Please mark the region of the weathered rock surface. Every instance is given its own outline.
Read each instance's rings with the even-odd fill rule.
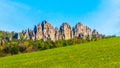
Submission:
[[[76,31],[74,31],[75,33],[75,37],[82,37],[83,36],[85,31],[84,27],[81,23],[77,23],[74,30]]]
[[[60,27],[60,29],[56,28],[58,27],[55,28],[49,23],[47,21],[43,21],[41,25],[40,24],[36,25],[35,24],[34,30],[29,30],[29,29],[24,31],[23,33],[24,37],[24,38],[28,40],[28,39],[37,40],[43,39],[44,41],[49,40],[50,40],[54,41],[63,39],[66,40],[71,39],[75,37],[81,38],[82,39],[86,39],[87,38],[89,40],[93,39],[91,38],[93,37],[98,38],[96,37],[101,37],[101,35],[99,35],[99,33],[95,30],[92,31],[89,27],[85,26],[79,22],[80,23],[77,23],[75,27],[71,28],[71,26],[67,23],[63,23]]]
[[[57,40],[61,39],[60,36],[60,32],[58,28],[56,26],[55,31],[55,40]]]
[[[72,38],[71,26],[69,24],[65,23],[63,23],[60,28],[61,33],[62,37],[62,39],[63,39],[67,40]]]
[[[82,26],[84,25],[80,23],[80,22],[78,23],[77,23],[74,29],[74,33],[75,31],[74,36],[77,37],[84,39],[89,36],[90,39],[92,36],[92,32],[90,28],[86,26]]]
[[[36,40],[39,40],[43,38],[42,29],[41,25],[39,23],[36,27],[36,24],[34,28],[34,34],[36,35],[34,35]]]
[[[23,30],[24,39],[25,39],[29,40],[30,38],[29,34],[29,30],[25,30],[24,32]]]
[[[42,28],[43,34],[43,39],[46,40],[51,40],[55,41],[55,30],[53,26],[49,23],[47,21],[43,21],[42,24],[42,26],[43,30]]]

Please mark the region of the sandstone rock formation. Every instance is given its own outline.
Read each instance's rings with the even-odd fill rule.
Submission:
[[[35,34],[34,31],[30,30],[28,30],[29,34],[29,38],[33,40],[34,42],[35,38]]]
[[[29,30],[26,30],[22,32],[24,36],[24,40],[25,39],[29,40],[30,38],[29,34]]]
[[[42,24],[43,37],[44,40],[51,40],[55,41],[55,30],[53,26],[49,23],[47,21],[43,21]]]
[[[56,26],[55,31],[55,40],[57,40],[61,39],[60,36],[60,32],[58,28]]]
[[[79,22],[80,23],[77,23],[75,27],[71,28],[71,26],[67,23],[63,23],[60,27],[60,29],[56,28],[58,27],[55,28],[49,23],[47,21],[43,21],[41,25],[40,24],[36,25],[35,24],[34,30],[29,30],[29,29],[22,32],[24,36],[24,38],[28,40],[29,39],[35,40],[39,40],[43,39],[44,41],[49,40],[50,40],[54,41],[63,39],[66,40],[71,39],[76,37],[82,39],[86,39],[86,37],[89,41],[90,40],[93,38],[101,37],[101,35],[95,30],[92,31],[89,27],[85,26]]]
[[[60,28],[61,33],[62,37],[62,39],[69,40],[67,39],[71,39],[71,35],[72,37],[71,32],[71,26],[69,24],[65,23],[63,23]]]
[[[80,23],[77,23],[74,30],[76,31],[74,31],[75,33],[75,37],[80,37],[81,39],[84,35],[85,30],[83,25],[79,22]]]
[[[34,28],[34,34],[36,35],[34,35],[36,40],[39,40],[43,38],[42,29],[41,25],[39,23],[36,27],[36,24]]]

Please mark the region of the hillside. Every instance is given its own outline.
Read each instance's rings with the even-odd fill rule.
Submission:
[[[23,54],[16,55],[7,57],[0,58],[0,68],[119,68],[120,66],[120,37],[116,37],[118,38],[103,39],[103,40],[96,41],[78,45],[76,45],[65,47],[58,48],[52,49],[41,51],[31,53]]]

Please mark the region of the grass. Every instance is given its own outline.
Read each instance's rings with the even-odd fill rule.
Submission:
[[[0,58],[0,68],[120,68],[120,37],[116,37],[116,38],[105,39],[93,42],[91,42],[83,44],[79,44],[71,46],[63,47],[54,49],[44,50],[46,51],[41,51],[30,53],[22,54],[11,56]]]

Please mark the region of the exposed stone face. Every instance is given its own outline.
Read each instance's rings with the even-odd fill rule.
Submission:
[[[30,40],[31,38],[34,42],[35,38],[35,35],[34,31],[30,30],[28,30],[29,32]]]
[[[91,40],[92,36],[92,32],[90,28],[86,26],[84,26],[84,28],[83,35],[84,35],[83,39],[84,39],[88,38],[86,39]]]
[[[29,32],[30,31],[26,30],[22,33],[24,34],[24,39],[30,40],[28,39],[30,39]]]
[[[94,29],[92,33],[94,35],[98,35],[99,33]]]
[[[86,39],[91,40],[93,38],[101,37],[103,36],[99,35],[99,33],[95,30],[92,31],[89,27],[85,26],[84,27],[81,23],[77,23],[76,26],[71,29],[71,26],[69,24],[65,23],[63,23],[60,27],[60,28],[59,30],[56,26],[55,30],[54,28],[51,24],[46,21],[43,21],[41,25],[39,24],[34,27],[34,30],[28,30],[30,29],[23,31],[24,38],[28,40],[28,39],[37,40],[43,39],[44,41],[49,40],[55,41],[58,40],[63,40],[61,39],[67,40],[72,38],[77,37],[81,39],[85,39],[88,38]]]
[[[71,33],[71,38],[74,38],[75,36],[75,28],[73,26]]]
[[[78,23],[75,27],[75,36],[77,36],[78,38],[79,34],[82,34],[84,29],[84,26],[80,23]]]
[[[75,37],[82,37],[85,33],[85,28],[81,23],[77,23],[79,24],[76,24],[75,29]]]
[[[63,23],[60,28],[61,33],[62,37],[62,38],[66,40],[71,39],[71,26],[69,24],[65,23]]]
[[[34,32],[36,41],[37,40],[39,40],[43,38],[42,29],[41,25],[39,23],[38,25],[34,27]]]
[[[86,35],[92,35],[92,32],[90,28],[88,27],[86,27]]]
[[[95,39],[99,37],[99,33],[94,29],[92,33],[93,38],[95,38]]]
[[[78,23],[77,23],[74,30],[75,34],[75,37],[78,37],[84,39],[87,37],[89,37],[90,40],[92,36],[92,32],[90,28],[86,26],[83,26],[80,22]]]
[[[55,40],[59,40],[60,38],[60,32],[56,26],[55,31]]]
[[[49,23],[47,21],[43,21],[42,24],[43,31],[42,29],[43,33],[43,39],[46,40],[50,40],[55,41],[55,30],[53,26]]]

